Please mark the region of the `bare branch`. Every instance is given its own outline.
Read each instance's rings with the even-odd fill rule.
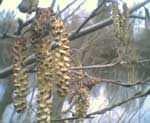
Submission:
[[[124,61],[119,61],[115,63],[106,64],[102,65],[97,64],[99,65],[82,66],[78,67],[72,67],[71,70],[80,70],[83,69],[81,70],[90,69],[103,68],[108,68],[115,67],[117,65],[121,65],[128,64],[128,62]],[[146,62],[150,62],[150,59],[146,59],[142,60],[134,61],[134,64],[141,64]]]
[[[0,0],[0,5],[1,5],[3,0]]]
[[[118,65],[120,63],[110,63],[112,64],[99,65],[94,65],[88,66],[76,67],[72,67],[71,70],[80,70],[83,69],[81,70],[88,69],[101,68],[108,68]]]
[[[5,68],[2,70],[0,70],[0,78],[4,78],[12,74],[13,72],[13,65],[8,66],[10,67]],[[36,55],[32,55],[28,57],[25,62],[25,65],[28,65],[34,63],[36,59],[35,56]]]
[[[54,7],[56,2],[56,0],[53,0],[50,6],[53,10]]]
[[[79,0],[74,0],[70,3],[58,13],[61,14],[65,11],[67,10],[65,9],[67,9],[71,6],[76,2]]]
[[[123,100],[123,101],[116,102],[116,103],[109,106],[101,110],[91,113],[87,114],[87,116],[89,116],[99,114],[104,114],[104,113],[113,109],[121,105],[133,100],[139,98],[147,96],[150,94],[150,89],[146,90],[145,92],[141,91],[136,93],[132,96],[128,98]]]
[[[9,33],[5,33],[5,34],[0,35],[0,39],[11,38],[20,38],[20,36]]]
[[[91,26],[84,28],[78,33],[75,33],[75,31],[72,32],[69,38],[71,40],[73,40],[81,37],[82,36],[97,30],[102,28],[108,25],[112,24],[112,22],[113,22],[111,17],[107,19]],[[10,66],[2,70],[0,70],[0,78],[4,78],[11,74],[12,74],[12,66]],[[150,2],[150,0],[147,0],[137,5],[130,9],[130,13],[133,13],[131,12],[135,11],[149,2]],[[33,63],[33,62],[35,59],[36,58],[32,56],[29,58],[29,62]],[[142,61],[141,63],[145,62],[149,62],[149,60],[147,61]],[[115,65],[108,65],[108,67],[113,66]],[[27,24],[30,22],[26,23]],[[102,65],[101,67],[103,67]],[[75,69],[74,67],[73,69]]]
[[[112,17],[110,17],[106,19],[102,21],[101,21],[98,23],[94,24],[91,26],[89,26],[80,30],[80,32],[76,33],[76,30],[71,33],[69,37],[70,40],[74,40],[75,39],[80,38],[80,37],[90,33],[98,30],[104,28],[104,27],[109,25],[113,23]],[[146,1],[140,3],[136,5],[132,8],[130,9],[130,13],[131,13],[142,7],[148,3],[149,1],[150,3],[150,0],[146,0]],[[33,19],[30,20],[24,23],[24,26],[26,26],[31,23],[32,23]],[[1,36],[0,36],[1,38],[3,37]]]
[[[81,75],[79,75],[81,74],[76,72],[78,71],[72,71],[74,72],[80,76],[82,76],[84,73],[84,77],[88,78],[90,81],[90,82],[85,83],[85,86],[90,87],[91,87],[97,84],[101,83],[105,83],[112,84],[128,88],[133,87],[139,85],[150,85],[150,80],[148,79],[147,79],[143,81],[138,81],[133,83],[129,82],[128,83],[124,83],[120,80],[105,79],[103,78],[95,77],[91,76],[85,72]]]
[[[78,11],[76,10],[79,10],[82,5],[87,1],[85,0],[84,1],[79,4],[81,5],[77,5],[79,6],[70,14],[66,17],[64,18],[64,22],[65,21],[70,17]]]
[[[105,28],[104,27],[109,25],[113,23],[112,17],[110,17],[108,18],[103,21],[101,21],[91,26],[89,26],[80,30],[80,32],[76,33],[76,31],[73,31],[70,36],[70,40],[77,39],[75,38],[80,38],[80,37],[92,32],[97,31],[99,29]],[[136,5],[130,9],[129,10],[130,14],[131,13],[142,7],[148,3],[149,1],[150,3],[150,0],[146,0],[146,1],[140,3]]]
[[[101,79],[101,82],[108,83],[120,86],[130,88],[128,87],[133,87],[139,85],[146,85],[150,82],[149,81],[143,82],[145,81],[138,81],[134,83],[122,83],[121,81],[113,80],[105,79]]]
[[[94,65],[88,66],[76,67],[72,67],[71,70],[75,70],[88,69],[103,68],[108,68],[113,67],[120,64],[127,64],[127,62],[122,62],[120,63],[116,62],[116,63],[101,65]],[[13,73],[13,66],[12,65],[8,67],[7,67],[2,70],[0,70],[0,78],[4,78]],[[34,63],[36,60],[36,58],[34,54],[33,54],[27,58],[25,64],[28,65]],[[135,63],[140,64],[147,62],[150,62],[150,59],[146,59],[144,60],[140,60]]]
[[[77,99],[73,100],[69,107],[67,107],[69,108],[62,112],[63,113],[68,113],[77,102],[78,101],[78,97]]]
[[[102,109],[98,111],[87,114],[84,118],[88,118],[92,116],[92,115],[103,114],[107,112],[108,111],[110,111],[115,108],[122,105],[123,104],[127,103],[128,102],[136,99],[139,98],[148,96],[150,93],[150,89],[147,90],[143,92],[141,91],[136,93],[130,97],[121,101],[119,101],[113,104]],[[79,118],[80,117],[69,117],[71,118],[67,118],[56,120],[52,120],[52,122],[62,121],[71,120],[75,120]]]
[[[145,20],[145,16],[134,15],[130,15],[130,18],[142,19]]]
[[[13,73],[13,66],[12,65],[8,67],[3,69],[4,70],[0,70],[0,78],[4,78],[7,77]]]
[[[83,28],[86,23],[92,18],[96,15],[97,11],[102,7],[105,2],[105,0],[103,0],[101,4],[94,10],[93,11],[89,16],[78,28],[75,33],[78,33],[79,32],[81,28]]]
[[[51,122],[57,122],[64,121],[68,121],[66,120],[70,121],[80,119],[77,117],[70,117],[72,118],[67,118],[54,120],[51,120]],[[83,119],[87,118],[86,119],[90,118],[90,119],[95,117],[86,117]],[[80,116],[80,118],[81,118],[81,117]]]

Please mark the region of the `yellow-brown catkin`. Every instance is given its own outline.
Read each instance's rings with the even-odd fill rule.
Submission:
[[[24,38],[20,38],[16,40],[15,45],[13,51],[14,58],[13,61],[13,83],[14,87],[13,96],[13,100],[15,108],[18,113],[24,111],[24,110],[27,106],[26,99],[28,88],[27,75],[24,68],[26,55],[26,40]]]
[[[51,14],[51,10],[48,8],[45,9],[39,8],[35,19],[32,25],[32,42],[31,42],[36,56],[37,58],[37,77],[38,85],[37,83],[38,92],[37,97],[38,103],[37,118],[37,122],[40,123],[50,123],[51,107],[51,99],[50,99],[52,95],[52,84],[53,86],[52,79],[53,70],[52,68],[54,67],[52,63],[52,56],[50,48],[51,41],[50,40],[49,29],[48,29],[50,25],[49,24],[49,19]]]
[[[51,108],[51,100],[50,100],[52,93],[52,66],[52,57],[50,49],[50,41],[49,37],[44,37],[44,38],[36,42],[32,42],[37,59],[37,77],[38,85],[37,83],[38,92],[37,96],[38,104],[37,119],[38,123],[48,123],[50,122]]]
[[[28,9],[28,13],[32,13],[32,12],[36,11],[36,10],[38,6],[39,0],[31,0],[31,5],[29,11]]]
[[[86,86],[84,86],[80,88],[78,92],[79,93],[79,97],[76,103],[75,110],[76,111],[75,114],[77,116],[80,118],[79,121],[79,122],[83,122],[83,118],[86,114],[87,110],[89,106],[89,94],[88,90]]]
[[[63,21],[62,21],[54,16],[52,16],[51,19],[51,24],[52,30],[51,28],[52,34],[53,35],[58,46],[59,47],[55,49],[54,54],[54,58],[55,70],[56,74],[55,75],[55,79],[56,83],[55,84],[57,88],[57,91],[60,96],[64,96],[69,92],[68,85],[69,87],[70,73],[70,47],[69,45],[70,41],[68,39],[68,34],[66,32]]]
[[[50,30],[51,26],[50,22],[50,18],[52,15],[53,11],[49,8],[38,8],[36,14],[36,15],[31,26],[31,36],[32,40],[36,39],[35,40],[46,36],[50,34]]]
[[[121,29],[120,20],[121,18],[120,13],[118,8],[118,4],[116,3],[112,3],[112,13],[113,21],[114,33],[116,37],[120,39],[121,37]]]
[[[121,21],[122,19],[121,24],[122,32],[121,36],[122,35],[123,42],[126,47],[129,43],[129,30],[130,32],[129,27],[129,11],[126,3],[123,3],[123,12],[122,17]]]

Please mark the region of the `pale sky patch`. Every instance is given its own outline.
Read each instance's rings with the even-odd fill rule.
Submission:
[[[17,8],[17,7],[21,1],[22,0],[3,0],[1,7],[0,5],[0,10],[14,10],[16,12],[17,16],[22,17],[23,17],[24,19],[25,15],[19,12]],[[99,0],[87,0],[84,4],[80,9],[81,10],[85,10],[85,11],[90,13],[90,12],[96,8],[97,4],[97,1]],[[59,5],[60,9],[62,9],[69,3],[73,1],[71,0],[57,0],[56,2],[55,11],[58,5]],[[49,7],[51,4],[50,0],[39,0],[39,7]],[[123,1],[127,1],[129,7],[133,6],[136,3],[144,1],[142,0],[125,0]],[[74,2],[76,3],[72,6],[71,10],[75,9],[83,0],[77,0],[77,2]]]

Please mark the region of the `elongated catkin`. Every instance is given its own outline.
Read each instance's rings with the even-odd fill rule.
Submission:
[[[27,75],[24,68],[26,55],[26,40],[24,38],[20,38],[16,40],[13,52],[14,57],[13,64],[13,83],[14,87],[13,96],[13,100],[15,107],[15,108],[17,112],[23,112],[27,105],[26,103],[26,99],[28,88]]]

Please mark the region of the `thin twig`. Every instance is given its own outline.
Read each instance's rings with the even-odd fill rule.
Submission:
[[[128,17],[136,19],[140,19],[145,20],[145,16],[135,15],[131,15]]]
[[[108,68],[115,67],[117,65],[121,65],[128,64],[128,62],[124,61],[119,62],[119,61],[115,63],[106,64],[102,65],[96,65],[82,66],[76,67],[72,67],[71,70],[80,70],[91,69],[104,68]],[[146,62],[150,62],[150,59],[143,59],[145,60],[141,60],[135,61],[135,64],[141,64]]]
[[[82,36],[97,30],[100,29],[101,29],[106,26],[112,24],[113,20],[112,22],[112,18],[107,18],[109,19],[105,19],[105,20],[91,26],[81,29],[79,33],[78,34],[74,33],[75,31],[71,33],[71,35],[69,37],[70,40],[73,40],[81,37]],[[13,73],[12,67],[13,69],[12,65],[8,67],[3,69],[4,70],[0,70],[0,78],[4,78]],[[130,9],[130,13],[133,13],[131,12],[135,11],[149,2],[150,2],[150,0],[147,0],[143,2],[138,4],[139,5],[135,5],[134,7]],[[30,57],[29,62],[32,62],[33,64],[34,58],[35,57]],[[143,64],[144,62],[144,61],[142,62]],[[148,62],[150,61],[145,61],[147,62]]]
[[[144,81],[138,81],[134,83],[128,82],[129,83],[124,83],[120,80],[116,80],[108,79],[100,78],[91,76],[85,72],[82,73],[82,75],[78,72],[74,71],[75,72],[77,72],[75,73],[79,75],[77,76],[82,76],[88,78],[91,82],[89,83],[90,82],[86,83],[85,82],[86,86],[92,86],[96,84],[103,83],[107,83],[116,85],[128,88],[131,87],[133,87],[139,85],[150,85],[150,80],[148,79],[147,79]],[[84,76],[83,75],[84,73]]]
[[[76,30],[71,33],[69,37],[69,40],[73,40],[81,37],[88,34],[103,28],[113,23],[112,17],[110,17],[106,19],[97,23],[92,25],[93,26],[89,26],[85,28],[81,29],[79,33],[75,33],[76,31]],[[129,11],[131,13],[142,7],[148,3],[149,1],[150,3],[150,0],[146,0],[146,1],[140,3],[131,8]],[[24,23],[24,26],[26,26],[32,22],[34,18]]]
[[[139,85],[146,85],[150,82],[149,81],[143,82],[145,81],[138,81],[134,83],[122,83],[122,82],[118,80],[119,81],[115,80],[101,79],[101,82],[113,84],[118,85],[123,87],[127,87],[127,88]]]
[[[108,68],[116,66],[118,63],[113,63],[112,64],[100,65],[94,65],[88,66],[76,67],[72,67],[71,70],[77,70],[84,69],[88,69],[103,68]],[[13,66],[11,65],[1,70],[0,71],[0,78],[4,78],[12,74],[13,72]],[[28,65],[34,63],[36,60],[36,58],[34,54],[33,54],[27,58],[26,61],[26,65]],[[136,63],[139,64],[150,62],[150,59],[145,59],[147,60],[141,60]],[[120,64],[127,64],[127,62],[121,62],[123,63],[119,63]]]
[[[20,36],[9,33],[4,34],[0,35],[0,39],[11,38],[20,38]]]
[[[52,10],[54,8],[56,1],[57,0],[53,0],[50,6]]]
[[[79,0],[73,0],[73,1],[66,6],[66,7],[61,10],[60,10],[59,14],[62,14],[65,10],[66,12],[66,8],[67,9],[71,6],[76,2]]]
[[[111,110],[119,106],[121,106],[121,105],[133,100],[139,98],[147,96],[150,94],[150,89],[147,90],[143,92],[141,91],[136,93],[130,97],[121,101],[119,101],[102,109],[98,111],[87,114],[84,118],[88,118],[94,115],[102,114],[106,113],[106,112]],[[52,122],[60,121],[73,120],[79,119],[79,117],[69,117],[71,118],[67,118],[56,120],[52,120]]]
[[[72,67],[71,70],[80,70],[83,69],[81,70],[89,69],[102,68],[108,68],[113,67],[119,64],[120,63],[111,63],[111,64],[97,65],[86,66],[76,67]]]
[[[82,28],[83,28],[86,23],[92,18],[96,15],[97,11],[102,7],[105,2],[105,0],[103,0],[101,4],[94,10],[93,11],[85,21],[79,26],[75,32],[76,33],[78,33],[81,29]]]
[[[69,107],[67,107],[69,108],[64,111],[61,113],[65,113],[69,112],[76,103],[78,101],[78,97],[77,99],[73,100]]]
[[[150,89],[146,90],[145,92],[141,91],[136,93],[132,96],[128,98],[123,100],[123,101],[116,102],[116,103],[109,106],[101,110],[87,114],[87,116],[89,116],[99,114],[103,114],[108,111],[112,110],[114,108],[126,103],[132,100],[146,96],[148,96],[150,93]]]
[[[106,19],[97,23],[92,25],[93,26],[89,26],[85,28],[81,29],[79,33],[74,33],[77,31],[73,31],[70,36],[69,39],[71,40],[79,38],[82,36],[83,36],[96,31],[99,29],[101,29],[113,23],[112,17],[110,17]],[[146,0],[146,1],[140,3],[136,5],[129,9],[130,14],[131,13],[137,10],[145,5],[149,2],[150,2],[150,0]]]
[[[77,12],[77,10],[79,10],[82,5],[87,1],[85,0],[84,1],[79,4],[81,5],[77,5],[79,6],[75,9],[74,10],[73,12],[64,18],[64,22],[65,21]]]

